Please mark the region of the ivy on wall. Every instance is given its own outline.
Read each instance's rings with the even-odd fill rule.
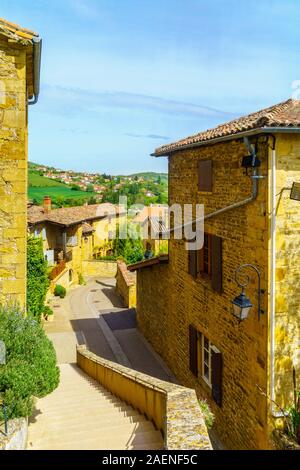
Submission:
[[[27,313],[39,321],[44,310],[44,306],[47,290],[49,286],[49,281],[47,273],[47,262],[44,257],[43,248],[43,243],[41,238],[37,238],[30,236],[27,242]]]

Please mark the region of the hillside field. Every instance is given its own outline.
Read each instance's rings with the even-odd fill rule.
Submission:
[[[33,170],[29,170],[28,179],[29,183],[28,188],[28,198],[31,200],[36,200],[39,204],[42,203],[44,196],[50,196],[54,200],[58,198],[73,199],[85,198],[86,199],[92,196],[96,196],[94,192],[89,192],[78,190],[73,190],[67,185],[42,176]]]

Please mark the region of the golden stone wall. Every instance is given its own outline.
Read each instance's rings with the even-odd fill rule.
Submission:
[[[298,378],[298,385],[300,381],[300,250],[300,202],[290,200],[290,189],[294,181],[300,183],[300,136],[296,135],[281,135],[277,140],[276,151],[277,183],[276,187],[277,217],[276,240],[276,306],[275,337],[276,341],[275,368],[276,402],[282,406],[288,406],[293,398],[292,369],[294,364]]]
[[[138,274],[137,289],[138,296],[137,305],[139,327],[154,347],[162,356],[182,384],[195,388],[198,396],[207,399],[215,415],[215,428],[221,440],[228,447],[234,449],[254,449],[267,447],[267,420],[268,406],[267,401],[259,392],[256,385],[267,390],[267,371],[268,317],[266,313],[258,323],[256,295],[257,283],[255,277],[246,292],[254,305],[249,318],[240,325],[231,312],[231,302],[240,291],[235,282],[234,277],[236,268],[245,263],[252,263],[260,269],[262,277],[262,288],[267,291],[263,299],[263,309],[268,310],[268,256],[267,179],[260,181],[259,195],[256,202],[207,221],[204,230],[223,238],[223,291],[221,295],[213,291],[209,282],[203,279],[194,280],[188,272],[188,255],[183,241],[171,239],[169,249],[169,264],[140,270]],[[209,213],[246,198],[251,195],[251,181],[242,173],[241,160],[247,153],[242,142],[225,143],[178,152],[171,157],[169,162],[170,182],[170,204],[199,203],[205,204],[205,213]],[[193,324],[203,334],[220,350],[223,356],[223,403],[221,408],[213,401],[209,387],[201,378],[196,379],[189,370],[189,324]],[[197,166],[200,159],[213,159],[214,188],[212,194],[199,193],[197,183]],[[268,148],[266,143],[260,142],[259,155],[262,161],[261,174],[267,174],[268,160]]]
[[[26,81],[26,47],[8,43],[5,38],[0,37],[0,302],[17,301],[24,307],[26,302],[26,238],[27,234],[26,225],[27,181],[27,104]]]

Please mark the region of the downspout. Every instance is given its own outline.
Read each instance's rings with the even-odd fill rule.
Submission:
[[[37,103],[39,98],[40,88],[40,76],[41,64],[42,42],[42,38],[38,36],[39,37],[34,37],[32,38],[33,50],[33,97],[28,100],[28,105],[33,105]]]
[[[258,180],[265,177],[258,175],[257,167],[254,166],[255,161],[256,157],[255,152],[253,149],[251,151],[253,159],[253,173],[250,177],[252,180],[252,189],[251,196],[241,201],[237,202],[225,207],[208,214],[207,214],[200,218],[192,221],[180,226],[174,227],[162,233],[162,235],[167,235],[177,230],[181,230],[185,228],[190,227],[196,223],[200,223],[204,221],[220,215],[232,210],[239,208],[248,204],[256,200],[258,195]],[[250,151],[251,146],[248,137],[244,137],[244,141],[246,148]]]
[[[271,410],[272,417],[282,417],[281,413],[276,412],[274,403],[275,397],[275,332],[276,310],[275,306],[276,304],[276,231],[276,183],[277,185],[276,176],[276,158],[275,139],[271,155],[271,196],[270,200],[271,204],[271,253],[270,276],[270,349],[270,388]]]

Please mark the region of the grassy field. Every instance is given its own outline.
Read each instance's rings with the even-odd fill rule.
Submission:
[[[69,186],[64,184],[42,176],[35,171],[29,170],[29,177],[28,198],[31,200],[35,200],[39,203],[42,203],[44,196],[50,196],[54,200],[58,198],[73,199],[78,199],[83,198],[87,199],[92,196],[96,196],[94,192],[89,192],[78,190],[72,190]]]
[[[96,194],[92,192],[88,193],[84,191],[75,191],[66,186],[62,185],[57,187],[53,186],[39,187],[29,187],[28,192],[28,196],[31,200],[35,199],[40,204],[43,200],[44,196],[49,196],[53,199],[59,197],[76,199],[81,198],[88,198]]]
[[[36,172],[31,170],[29,170],[28,175],[29,183],[29,187],[65,187],[66,185],[62,183],[58,182],[46,177],[42,176]]]

